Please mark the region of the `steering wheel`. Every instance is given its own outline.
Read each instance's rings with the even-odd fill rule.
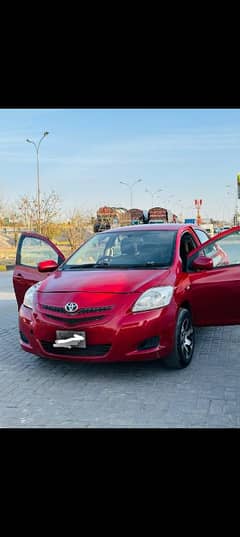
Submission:
[[[108,255],[104,256],[103,256],[98,259],[96,263],[97,265],[100,264],[104,264],[105,262],[108,263],[112,258],[112,256]]]

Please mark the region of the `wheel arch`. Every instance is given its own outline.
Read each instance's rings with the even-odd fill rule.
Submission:
[[[180,308],[187,309],[191,314],[192,316],[192,312],[190,303],[186,300],[184,301],[183,302],[179,304],[179,310]]]

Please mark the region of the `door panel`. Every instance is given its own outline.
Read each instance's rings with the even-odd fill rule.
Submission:
[[[200,325],[211,325],[240,324],[240,228],[239,226],[218,235],[199,248],[192,254],[188,255],[187,267],[191,284],[191,304],[194,323]],[[193,270],[192,263],[199,254],[207,257],[213,259],[213,268],[206,270]]]
[[[65,259],[61,251],[50,240],[43,236],[36,233],[23,233],[20,237],[17,249],[16,263],[13,275],[13,285],[19,309],[21,305],[26,291],[33,284],[46,278],[51,273],[40,273],[37,268],[38,262],[53,258],[60,265]]]
[[[191,290],[190,292],[193,318],[194,323],[200,325],[215,325],[236,324],[240,323],[240,266],[215,269],[200,271],[194,274],[190,274]]]
[[[34,284],[46,278],[50,273],[41,273],[37,270],[31,267],[24,266],[24,267],[18,265],[15,267],[13,277],[13,285],[18,305],[18,309],[19,309],[23,301],[26,290]]]

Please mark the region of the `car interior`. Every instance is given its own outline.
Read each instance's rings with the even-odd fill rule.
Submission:
[[[188,233],[184,233],[181,239],[180,246],[180,256],[182,260],[182,265],[183,271],[186,271],[186,267],[187,257],[190,252],[197,247],[197,245],[194,240],[192,236]]]

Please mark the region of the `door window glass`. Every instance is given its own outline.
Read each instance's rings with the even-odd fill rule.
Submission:
[[[227,265],[225,264],[233,265],[240,264],[240,234],[239,232],[231,234],[215,242],[215,247],[219,251],[215,252],[221,259],[218,264],[218,266]]]
[[[197,245],[191,234],[187,232],[182,235],[180,245],[180,256],[182,260],[182,264],[183,270],[185,272],[186,268],[187,257],[190,252],[197,247]]]
[[[209,258],[213,259],[213,267],[219,267],[233,265],[240,265],[240,232],[238,231],[220,239],[213,242],[204,248],[204,247],[199,251],[197,255],[204,255]]]
[[[210,236],[209,234],[209,236],[203,231],[199,229],[194,229],[194,231],[198,237],[201,243],[203,243],[209,240]]]
[[[50,259],[58,262],[58,255],[56,252],[46,241],[32,237],[25,237],[22,243],[21,250],[20,260],[20,264],[23,265],[32,267],[36,268],[39,262]]]

